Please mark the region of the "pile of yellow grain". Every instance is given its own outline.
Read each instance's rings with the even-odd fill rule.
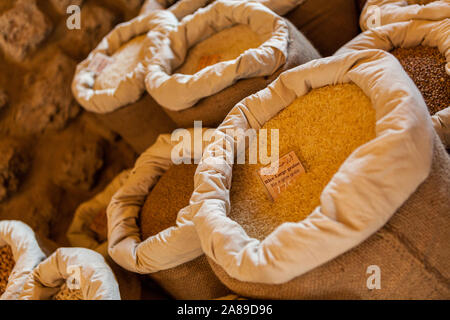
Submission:
[[[230,218],[239,223],[250,236],[262,240],[278,226],[285,222],[297,222],[303,219],[313,211],[320,203],[320,196],[324,188],[351,152],[361,145],[375,137],[375,112],[369,99],[356,84],[342,84],[315,89],[308,94],[295,100],[293,103],[264,125],[263,129],[279,129],[280,145],[279,156],[295,151],[307,173],[298,177],[293,184],[274,202],[270,200],[260,179],[256,172],[262,165],[236,164],[233,169],[233,176],[231,192],[231,207]],[[268,148],[270,152],[271,144],[269,140]]]
[[[146,41],[146,35],[142,35],[133,39],[118,49],[112,56],[112,62],[97,76],[94,86],[95,91],[108,88],[116,88],[121,81],[125,78],[127,74],[134,71],[138,64],[143,61],[147,50]]]
[[[9,277],[15,265],[15,263],[12,251],[10,246],[7,245],[5,246],[0,247],[0,296],[4,293],[8,284]]]
[[[256,33],[247,25],[239,24],[223,30],[200,42],[190,49],[183,65],[177,69],[174,73],[178,73],[191,75],[210,65],[225,61],[232,60],[236,58],[248,49],[260,47],[259,46],[264,42],[257,33]]]
[[[179,210],[188,205],[194,188],[194,176],[197,165],[191,164],[181,164],[179,165],[173,165],[164,173],[148,196],[142,209],[140,217],[141,225],[142,239],[146,239],[151,236],[155,235],[169,227],[174,226]]]
[[[63,284],[61,287],[60,291],[53,297],[53,300],[84,300],[84,298],[81,290],[77,289],[78,290],[73,290],[68,288],[67,284]]]

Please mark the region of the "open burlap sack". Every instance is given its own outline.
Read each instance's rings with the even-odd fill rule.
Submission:
[[[50,300],[58,293],[67,280],[74,280],[83,294],[83,300],[120,300],[120,294],[118,284],[112,271],[100,254],[91,250],[82,248],[61,248],[37,266],[29,276],[20,295],[19,299],[24,300]]]
[[[365,5],[360,17],[360,25],[362,30],[365,31],[369,29],[397,22],[403,22],[411,20],[431,20],[438,21],[446,18],[450,18],[450,0],[433,1],[427,4],[409,4],[413,1],[399,0],[368,0]]]
[[[19,221],[13,221],[5,220],[0,222],[0,247],[6,246],[10,246],[14,257],[15,265],[9,277],[8,284],[4,293],[0,296],[0,300],[17,300],[22,292],[26,279],[36,266],[46,257],[39,246],[34,233],[30,227]]]
[[[450,19],[445,19],[440,21],[433,21],[413,20],[406,22],[393,23],[375,29],[369,30],[361,34],[337,51],[336,55],[358,50],[375,49],[390,51],[396,48],[412,48],[420,46],[435,47],[440,51],[447,61],[445,68],[446,72],[450,77]],[[441,111],[437,114],[433,116],[433,126],[447,149],[450,147],[450,107]]]
[[[106,241],[107,235],[102,239],[103,237],[92,230],[91,226],[96,218],[105,210],[105,223],[106,221],[106,209],[112,197],[117,191],[126,181],[131,170],[125,170],[115,177],[107,187],[93,198],[81,204],[77,209],[71,224],[67,232],[67,237],[71,245],[75,247],[81,247],[91,249],[98,252],[104,256],[107,256],[107,245]]]
[[[306,39],[289,23],[259,3],[234,1],[217,1],[182,20],[178,28],[170,33],[165,47],[160,47],[161,51],[154,54],[146,80],[147,91],[179,126],[190,127],[194,120],[202,120],[205,126],[217,126],[236,103],[245,97],[265,87],[283,71],[319,57],[318,53]],[[172,73],[184,63],[189,49],[211,36],[235,25],[246,25],[264,41],[259,47],[247,50],[234,59],[213,64],[191,75],[176,73]]]
[[[419,92],[395,58],[381,50],[365,50],[314,61],[284,73],[266,89],[245,99],[233,109],[214,134],[221,137],[207,147],[196,172],[195,187],[191,202],[195,225],[205,253],[219,278],[235,293],[248,297],[282,299],[313,298],[448,298],[449,226],[448,214],[450,205],[448,200],[449,184],[449,159],[435,135],[427,109]],[[233,169],[228,159],[233,159],[232,138],[225,130],[232,128],[259,128],[297,98],[316,88],[350,81],[359,86],[370,99],[376,111],[376,138],[356,149],[345,161],[322,192],[319,205],[303,221],[282,224],[262,241],[249,237],[241,226],[227,217],[230,207],[229,193]],[[381,291],[369,290],[366,285],[368,265],[381,266]]]
[[[140,156],[126,183],[113,197],[107,210],[109,254],[122,267],[135,273],[147,274],[176,299],[208,299],[222,296],[229,292],[214,275],[200,247],[200,243],[193,224],[191,220],[192,216],[188,206],[179,211],[176,221],[159,221],[166,218],[157,212],[152,213],[156,224],[168,224],[173,226],[145,239],[142,238],[142,231],[138,223],[142,208],[152,188],[172,164],[172,151],[178,143],[171,140],[171,135],[167,134],[159,137],[156,143]],[[173,155],[178,160],[191,159],[194,146],[190,144],[182,144],[182,154]],[[187,131],[192,138],[195,132],[191,129]],[[186,183],[182,180],[175,183],[181,184]],[[202,142],[199,142],[200,152],[202,148]]]
[[[117,279],[121,294],[123,300],[133,300],[140,299],[141,293],[141,285],[139,277],[123,269],[114,262],[108,255],[107,232],[107,228],[106,209],[113,195],[125,182],[129,175],[129,170],[125,170],[115,177],[111,183],[101,192],[91,199],[81,204],[77,209],[71,224],[67,232],[67,238],[72,246],[91,249],[101,254],[112,269]],[[98,232],[106,234],[99,237]],[[104,212],[104,222],[102,216]],[[103,232],[103,223],[105,224]],[[98,227],[94,228],[93,224]]]
[[[144,81],[147,70],[147,65],[156,47],[160,46],[166,37],[167,33],[177,25],[178,21],[172,13],[164,10],[158,10],[138,17],[115,27],[89,55],[86,59],[78,65],[72,85],[72,92],[79,103],[88,111],[96,113],[98,118],[113,131],[122,136],[137,152],[141,152],[153,142],[161,132],[169,132],[173,129],[174,124],[152,99],[145,94],[145,85]]]

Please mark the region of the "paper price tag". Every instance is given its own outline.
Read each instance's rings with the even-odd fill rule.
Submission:
[[[267,166],[258,170],[258,174],[265,187],[274,202],[301,174],[306,172],[300,161],[293,150],[287,154],[282,157],[275,163]]]
[[[202,56],[199,61],[197,69],[197,72],[211,65],[218,63],[220,59],[220,56],[218,55],[211,55],[207,56]]]
[[[107,66],[113,62],[113,58],[110,57],[102,53],[96,53],[93,58],[88,67],[88,69],[92,71],[96,74],[100,74]]]

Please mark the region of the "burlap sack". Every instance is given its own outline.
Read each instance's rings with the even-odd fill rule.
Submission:
[[[382,287],[394,288],[396,279],[409,276],[404,274],[390,275],[389,270],[413,269],[415,278],[409,284],[408,297],[431,295],[416,278],[431,279],[429,268],[431,264],[442,274],[446,274],[449,250],[447,240],[449,222],[433,224],[445,231],[436,231],[437,237],[428,243],[424,243],[430,224],[417,227],[408,220],[418,207],[425,208],[418,217],[428,220],[428,202],[436,212],[448,212],[449,203],[442,198],[448,191],[447,157],[439,144],[435,147],[435,135],[426,106],[419,92],[395,58],[381,50],[365,50],[314,61],[284,73],[266,89],[244,100],[235,107],[215,132],[216,136],[222,137],[207,147],[196,172],[195,187],[191,202],[195,225],[204,250],[219,277],[233,291],[246,297],[283,298],[357,298],[368,292],[365,282],[361,283],[362,276],[355,273],[360,266],[365,273],[368,266],[359,262],[385,266],[388,274],[382,273]],[[229,147],[233,140],[225,130],[232,128],[259,128],[298,97],[306,94],[312,89],[331,84],[351,82],[357,84],[371,100],[376,112],[376,138],[356,149],[341,166],[321,194],[320,203],[307,218],[296,223],[283,223],[262,241],[249,237],[240,225],[226,217],[230,207],[229,190],[231,186],[233,149]],[[384,240],[366,252],[368,259],[358,257],[349,260],[350,265],[333,262],[333,268],[328,269],[325,264],[362,243],[383,227],[400,207],[410,215],[397,224],[400,241],[383,233]],[[428,192],[418,197],[413,194],[425,179],[430,176],[433,156],[439,155],[438,166],[444,166],[429,185],[438,186],[431,196]],[[440,287],[432,296],[447,297],[444,278],[435,277]],[[417,255],[411,256],[414,250],[421,251],[427,262],[417,261]],[[406,239],[417,239],[417,249],[411,248]],[[391,288],[383,298],[397,298]],[[416,207],[402,206],[409,198]],[[397,260],[403,267],[389,268]],[[431,243],[440,245],[428,253]],[[304,280],[309,274],[312,278],[305,287]],[[321,280],[322,276],[330,278],[331,284]],[[326,272],[314,274],[325,267]],[[395,253],[392,257],[385,255],[389,252]],[[447,219],[438,213],[439,219]],[[343,273],[348,268],[353,272]]]
[[[283,71],[298,65],[319,57],[317,52],[304,37],[289,23],[261,5],[256,3],[216,1],[207,7],[182,20],[178,29],[170,33],[167,48],[161,48],[161,54],[155,54],[152,60],[146,80],[147,91],[163,108],[170,117],[181,127],[190,127],[194,120],[202,120],[205,126],[215,126],[219,124],[231,108],[239,101],[245,97],[265,87]],[[171,74],[175,69],[183,63],[189,48],[211,35],[236,24],[245,24],[250,26],[252,30],[267,40],[260,47],[246,51],[237,58],[233,60],[217,63],[201,70],[193,75]],[[172,56],[166,53],[173,52]],[[171,93],[178,92],[177,96]]]
[[[363,31],[396,22],[403,22],[411,20],[431,20],[438,21],[446,18],[450,18],[450,1],[448,0],[434,1],[426,5],[416,4],[409,5],[407,0],[368,0],[365,5],[360,17],[360,26]]]
[[[17,300],[22,291],[27,278],[33,270],[45,257],[37,241],[34,233],[30,227],[19,221],[11,221],[5,220],[0,222],[0,247],[7,245],[11,247],[15,263],[15,265],[10,275],[5,292],[0,296],[0,300]]]
[[[433,147],[433,161],[430,175],[401,207],[383,228],[357,247],[315,269],[284,284],[272,285],[239,281],[230,277],[219,265],[210,260],[212,268],[221,281],[238,294],[263,299],[431,299],[450,299],[449,277],[450,264],[449,235],[450,221],[448,215],[450,211],[450,202],[448,196],[450,192],[450,160],[439,139],[435,137]],[[367,268],[374,265],[379,267],[381,278],[381,289],[368,290],[367,284],[370,273]]]
[[[191,213],[189,207],[182,208],[172,226],[146,239],[141,239],[141,230],[138,224],[140,213],[148,194],[159,178],[172,164],[172,151],[178,142],[171,141],[171,135],[167,134],[159,137],[156,143],[140,156],[126,183],[114,196],[107,210],[109,253],[113,260],[127,270],[142,274],[147,274],[176,299],[207,299],[219,297],[229,292],[213,274],[200,247],[200,243],[191,219]],[[183,152],[179,160],[191,159],[194,145],[183,145]],[[157,213],[153,213],[156,219],[162,219]],[[185,131],[194,136],[193,129]],[[199,142],[201,152],[203,142]]]
[[[361,34],[337,51],[335,55],[344,54],[353,51],[371,49],[378,49],[390,51],[396,48],[408,48],[420,46],[437,47],[440,52],[445,56],[447,62],[446,67],[446,73],[450,76],[450,19],[446,19],[439,21],[433,21],[413,20],[406,22],[393,23],[385,26],[367,31]],[[436,114],[433,118],[433,126],[444,144],[445,147],[449,148],[450,135],[449,131],[450,125],[450,107]]]
[[[77,282],[85,300],[120,300],[120,294],[118,284],[112,271],[100,254],[91,250],[82,248],[61,248],[37,266],[29,276],[19,297],[20,300],[48,300],[58,293],[61,287],[67,280],[73,278]]]
[[[132,20],[116,26],[102,41],[85,60],[78,65],[72,86],[73,93],[77,101],[88,111],[96,113],[98,118],[110,129],[120,135],[139,153],[152,144],[160,133],[169,132],[174,129],[174,124],[153,100],[145,94],[145,86],[144,79],[147,72],[147,64],[155,49],[161,44],[167,33],[177,25],[178,21],[169,11],[160,10],[139,16]],[[123,61],[130,64],[131,71],[121,75],[116,71],[106,75],[102,71],[105,65],[107,66],[111,56],[126,44],[145,34],[144,45],[144,51],[141,61],[134,67],[134,61]],[[98,87],[97,81],[101,77],[110,77],[118,80]]]
[[[113,195],[125,182],[129,175],[130,170],[125,170],[115,177],[111,183],[101,192],[91,199],[81,204],[77,209],[71,224],[67,232],[67,237],[70,243],[74,247],[78,247],[91,249],[101,254],[112,269],[117,279],[121,294],[122,300],[133,300],[140,299],[141,293],[141,286],[140,279],[135,275],[123,269],[114,262],[108,255],[108,246],[107,241],[101,241],[98,236],[91,228],[93,222],[101,212],[105,211],[105,224],[107,223],[106,218],[106,209]]]
[[[352,39],[360,33],[358,23],[359,15],[354,1],[350,0],[306,0],[305,2],[298,5],[285,16],[286,19],[293,23],[296,28],[305,36],[324,57],[331,55],[343,45]]]

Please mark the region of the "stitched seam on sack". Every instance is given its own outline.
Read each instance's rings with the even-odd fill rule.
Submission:
[[[416,246],[410,242],[407,238],[394,227],[392,225],[386,224],[385,226],[385,230],[398,239],[400,243],[402,243],[406,250],[415,258],[419,261],[423,263],[426,271],[436,278],[445,286],[450,289],[450,280],[440,273],[440,271],[438,270],[429,263],[424,254],[420,253]]]

